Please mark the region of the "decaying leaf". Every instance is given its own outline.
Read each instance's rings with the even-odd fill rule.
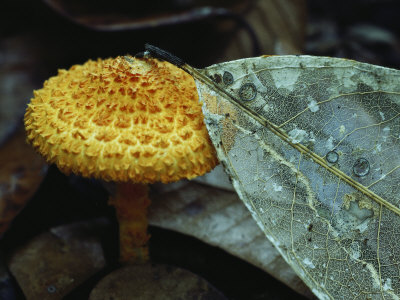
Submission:
[[[28,36],[20,35],[13,37],[3,37],[0,41],[0,134],[0,145],[4,144],[16,130],[20,124],[19,123],[23,116],[24,108],[32,95],[32,91],[37,85],[38,69],[38,65],[40,61],[40,54],[41,49],[34,37]]]
[[[306,1],[300,0],[290,0],[270,1],[258,0],[253,2],[252,8],[248,10],[243,16],[253,29],[259,40],[260,53],[279,54],[279,55],[290,54],[301,54],[304,44],[306,17]],[[232,60],[238,58],[253,56],[250,46],[251,44],[248,33],[243,30],[239,30],[229,42],[229,44],[222,52],[218,58],[218,62]]]
[[[117,0],[112,3],[103,0],[98,1],[44,0],[46,4],[60,14],[76,23],[92,29],[105,31],[134,30],[153,28],[158,26],[175,25],[203,19],[209,17],[215,17],[218,13],[217,9],[222,7],[237,12],[243,11],[251,5],[252,0],[238,1],[239,0],[229,1],[222,0],[212,1],[163,1],[158,3],[148,2],[126,1]]]
[[[314,299],[311,292],[283,259],[275,248],[256,224],[248,211],[234,192],[194,182],[181,182],[177,189],[154,194],[150,208],[149,221],[151,225],[183,233],[194,237],[206,243],[217,247],[265,271],[294,290],[310,299]],[[169,185],[159,185],[156,190],[171,188],[174,183]],[[262,287],[266,292],[271,283],[267,284]]]
[[[117,269],[102,279],[90,293],[89,300],[104,300],[112,299],[116,300],[129,299],[140,299],[144,300],[155,299],[196,299],[203,300],[208,299],[223,300],[227,299],[220,292],[201,277],[183,269],[167,265],[155,264],[136,264]]]
[[[205,115],[206,123],[220,160],[231,177],[235,189],[263,231],[290,265],[320,299],[398,299],[400,294],[400,201],[398,196],[400,187],[399,149],[400,129],[400,100],[399,71],[343,59],[303,56],[272,56],[238,60],[211,66],[202,70],[197,70],[185,64],[181,66],[195,77]]]
[[[83,222],[78,222],[52,228],[48,231],[36,236],[20,246],[11,256],[8,261],[8,268],[18,283],[24,295],[28,300],[33,299],[61,299],[73,289],[80,285],[91,276],[102,269],[106,264],[104,251],[101,246],[101,239],[104,238],[107,225],[107,220],[101,218]]]
[[[22,210],[38,188],[47,171],[47,166],[44,160],[25,142],[25,132],[20,128],[0,149],[0,237],[7,230],[11,222],[18,213]]]

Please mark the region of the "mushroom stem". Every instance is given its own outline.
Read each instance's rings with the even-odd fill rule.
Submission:
[[[119,226],[120,254],[120,261],[123,263],[142,263],[148,261],[149,257],[148,245],[147,243],[150,237],[147,232],[148,223],[147,216],[147,208],[151,202],[148,196],[148,188],[147,184],[129,183],[118,183],[115,196],[110,198],[110,202],[109,203],[115,207]]]

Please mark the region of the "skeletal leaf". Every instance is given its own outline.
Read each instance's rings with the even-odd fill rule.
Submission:
[[[194,76],[203,105],[205,121],[219,157],[237,192],[259,225],[284,258],[320,299],[399,299],[400,292],[400,71],[342,59],[304,56],[271,56],[238,60],[211,66],[202,70],[197,70],[185,64],[181,66]]]

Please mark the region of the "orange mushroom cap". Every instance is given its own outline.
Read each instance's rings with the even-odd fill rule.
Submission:
[[[24,119],[28,141],[51,163],[55,163],[61,171],[68,174],[72,172],[87,177],[93,177],[120,182],[127,181],[149,183],[160,181],[165,183],[185,178],[192,178],[210,171],[217,163],[216,154],[203,121],[203,116],[194,81],[192,77],[172,64],[154,59],[139,59],[131,57],[118,57],[113,59],[89,61],[82,65],[72,66],[68,71],[60,70],[58,75],[46,81],[43,88],[34,92],[34,97],[28,106]]]

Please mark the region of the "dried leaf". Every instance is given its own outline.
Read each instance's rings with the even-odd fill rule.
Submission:
[[[114,299],[114,300],[135,299],[140,299],[144,300],[151,299],[206,299],[225,300],[226,298],[217,290],[206,281],[197,275],[185,270],[171,266],[156,264],[143,264],[141,265],[132,265],[121,268],[114,271],[101,280],[94,289],[90,292],[89,300]]]
[[[250,214],[234,192],[224,190],[191,182],[181,183],[179,188],[168,192],[158,193],[152,197],[152,203],[150,207],[149,224],[176,231],[192,236],[207,243],[220,248],[231,254],[260,268],[301,294],[311,298],[311,292],[283,259],[275,248],[265,237],[252,218]],[[170,183],[159,188],[172,187]]]
[[[73,289],[81,284],[91,276],[103,268],[106,263],[101,243],[107,224],[106,219],[96,219],[89,221],[70,224],[52,228],[49,232],[45,232],[28,241],[13,253],[8,263],[8,267],[21,288],[26,299],[61,299]]]
[[[231,191],[234,191],[234,189],[222,167],[221,165],[217,165],[213,170],[201,176],[195,178],[194,181],[202,183],[211,186]]]
[[[231,177],[236,191],[266,235],[296,272],[320,299],[350,299],[355,298],[384,299],[397,299],[400,294],[400,236],[398,229],[400,225],[399,193],[400,185],[399,138],[400,134],[399,117],[400,100],[399,71],[343,59],[303,56],[273,56],[246,59],[215,65],[202,70],[196,70],[187,65],[182,66],[195,77],[204,109],[206,123],[220,160]]]
[[[303,48],[304,42],[306,19],[306,2],[302,0],[291,0],[269,1],[259,0],[254,2],[253,6],[243,16],[253,29],[255,34],[259,40],[260,53],[284,55],[285,54],[300,54]],[[217,61],[224,61],[246,57],[253,56],[250,45],[249,34],[243,30],[238,30],[229,41],[229,45],[225,47]]]
[[[2,38],[0,42],[0,134],[0,145],[4,143],[9,137],[18,127],[20,122],[23,117],[25,107],[32,95],[32,91],[37,85],[36,79],[37,75],[35,72],[40,61],[38,42],[32,37],[21,35],[19,36]]]
[[[54,0],[44,0],[45,3],[57,12],[74,22],[92,29],[107,31],[130,30],[153,28],[157,26],[174,25],[211,17],[217,13],[216,8],[223,7],[237,11],[244,10],[252,0],[240,1],[236,0],[232,1],[221,0],[215,1],[162,1],[155,5],[155,2],[129,2],[121,0],[117,0],[112,3],[108,1],[88,1]]]
[[[25,142],[25,133],[22,128],[16,133],[0,148],[0,236],[4,233],[13,219],[23,208],[36,191],[47,171],[47,165],[40,155],[35,152],[30,145]]]

